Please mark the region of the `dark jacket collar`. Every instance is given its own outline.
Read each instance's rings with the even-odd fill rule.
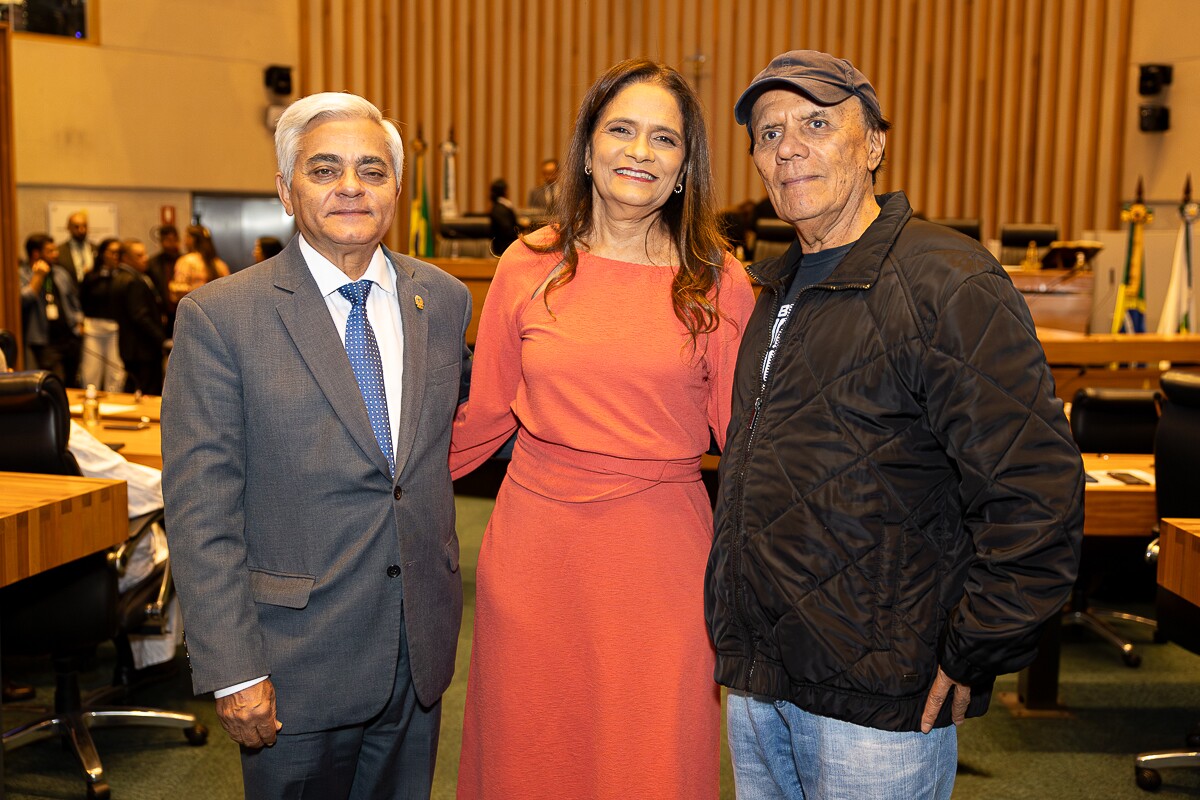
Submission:
[[[913,212],[903,190],[877,196],[880,213],[829,277],[820,286],[859,286],[866,288],[877,281],[884,261]],[[802,249],[798,237],[783,255],[751,265],[749,273],[763,285],[779,290],[788,285],[799,264]]]

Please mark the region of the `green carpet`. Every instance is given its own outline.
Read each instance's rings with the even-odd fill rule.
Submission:
[[[1120,800],[1152,797],[1134,786],[1132,759],[1135,752],[1183,746],[1183,735],[1200,717],[1200,658],[1173,645],[1152,644],[1148,634],[1131,629],[1145,659],[1139,669],[1126,668],[1112,650],[1087,638],[1063,646],[1061,698],[1073,712],[1067,719],[1016,718],[998,701],[987,715],[960,727],[960,755],[955,800]],[[183,660],[178,676],[140,691],[135,702],[199,714],[211,731],[209,744],[192,748],[174,731],[100,730],[94,734],[114,800],[232,800],[242,797],[237,748],[225,737],[214,717],[212,700],[192,698]],[[438,800],[454,797],[472,623],[477,554],[492,501],[474,497],[458,497],[465,609],[456,676],[444,699],[442,734],[433,797]],[[39,800],[83,797],[83,783],[72,757],[48,740],[4,755],[3,797],[13,800]],[[52,703],[48,665],[36,660],[5,661],[5,674],[35,682],[39,688],[37,702]],[[1164,770],[1161,797],[1200,797],[1200,769]],[[111,671],[112,652],[102,649],[96,671],[85,677],[93,687],[102,685]],[[30,717],[29,705],[4,705],[2,726],[7,729]],[[727,754],[723,754],[721,798],[734,798]],[[1004,676],[997,690],[1015,691],[1016,676]]]

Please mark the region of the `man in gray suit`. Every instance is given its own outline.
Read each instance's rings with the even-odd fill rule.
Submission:
[[[472,313],[467,288],[436,268],[380,247],[398,204],[404,150],[397,130],[371,103],[350,94],[323,93],[302,99],[285,111],[276,130],[277,192],[300,231],[280,255],[191,292],[180,302],[161,412],[167,528],[196,693],[214,691],[221,723],[241,747],[246,797],[401,798],[428,797],[437,747],[441,695],[452,677],[462,604],[453,498],[447,462],[451,426],[467,356],[463,337]]]

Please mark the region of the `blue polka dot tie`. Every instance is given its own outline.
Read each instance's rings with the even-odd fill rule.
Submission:
[[[353,304],[347,321],[345,343],[348,356],[367,409],[372,428],[378,443],[389,464],[389,473],[394,475],[395,463],[381,357],[376,337],[367,316],[366,301],[373,284],[369,279],[340,286],[338,292]]]

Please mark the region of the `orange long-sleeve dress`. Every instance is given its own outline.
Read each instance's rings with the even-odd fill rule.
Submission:
[[[520,426],[514,453],[483,540],[477,575],[474,634],[457,789],[459,798],[716,798],[719,790],[719,690],[713,679],[714,656],[703,618],[703,578],[712,536],[712,509],[698,469],[712,432],[724,443],[736,351],[754,300],[745,271],[729,257],[717,300],[724,319],[694,350],[671,304],[672,267],[624,263],[581,253],[575,279],[550,294],[548,311],[540,288],[560,259],[554,254],[536,254],[518,241],[501,259],[480,318],[469,400],[455,420],[450,466],[456,478],[482,463]]]

